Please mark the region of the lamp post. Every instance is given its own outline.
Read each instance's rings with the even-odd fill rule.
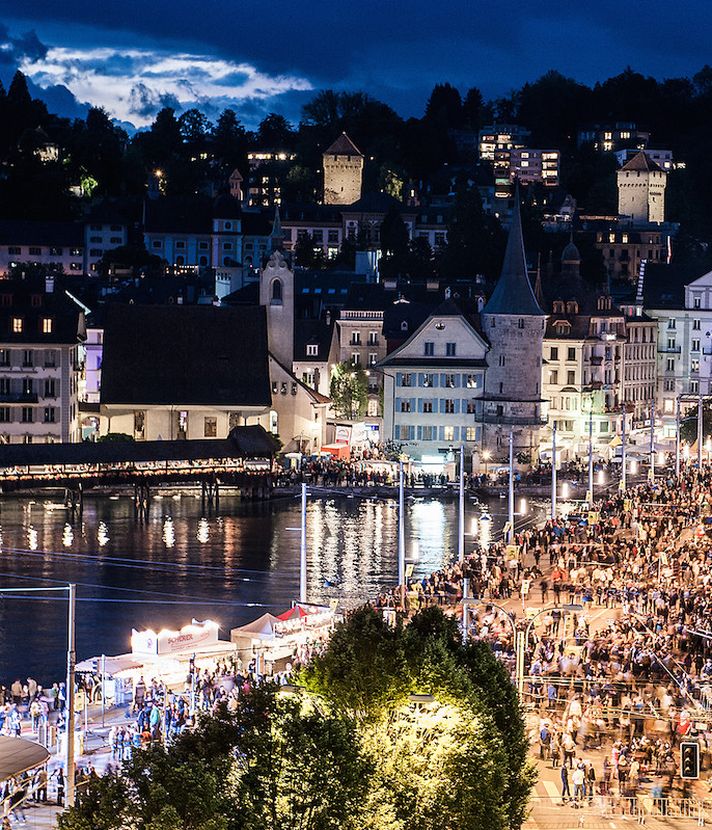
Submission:
[[[301,603],[307,603],[307,550],[306,527],[307,501],[307,487],[306,483],[302,483],[301,490],[301,515],[300,528],[301,532],[300,545],[300,586],[299,599]]]
[[[650,407],[650,425],[649,448],[650,457],[649,472],[649,480],[654,483],[655,475],[655,426],[655,405],[653,401]]]
[[[508,509],[509,531],[508,542],[514,540],[514,523],[515,519],[514,502],[514,465],[513,442],[513,430],[510,430],[509,443],[509,492]]]
[[[464,465],[464,445],[461,444],[460,449],[459,493],[459,510],[458,517],[459,521],[458,534],[458,554],[459,562],[462,563],[465,557],[465,510]]]
[[[551,519],[555,521],[557,513],[557,469],[556,446],[556,438],[557,426],[556,421],[554,421],[552,431],[552,465],[551,488]]]
[[[75,800],[75,694],[74,690],[75,682],[76,648],[76,585],[72,583],[63,586],[35,588],[30,587],[12,588],[0,588],[0,594],[18,594],[56,592],[67,592],[68,596],[67,668],[66,683],[66,746],[65,764],[66,794],[66,802],[68,807],[74,806]]]
[[[698,399],[697,445],[698,464],[698,468],[702,468],[702,454],[703,432],[703,399],[701,394]]]
[[[405,604],[405,539],[404,516],[404,465],[402,459],[399,463],[399,496],[398,519],[398,581],[401,591],[401,602],[403,608]]]
[[[681,406],[680,395],[676,399],[676,420],[675,443],[675,475],[678,479],[680,475],[680,412]]]
[[[625,492],[627,485],[627,479],[626,438],[626,412],[625,405],[622,406],[622,450],[621,481],[621,490]]]
[[[491,606],[499,610],[504,616],[512,628],[513,638],[513,643],[515,651],[515,684],[521,699],[520,685],[522,689],[524,684],[520,684],[520,678],[523,678],[524,664],[524,649],[522,648],[523,636],[523,632],[517,630],[516,623],[510,614],[503,606],[489,600],[483,600],[479,598],[467,598],[463,591],[463,643],[465,643],[467,638],[468,624],[468,609],[470,605],[482,605]]]
[[[588,496],[587,501],[592,508],[593,504],[594,480],[593,471],[593,397],[590,401],[589,418],[589,435],[588,458]]]

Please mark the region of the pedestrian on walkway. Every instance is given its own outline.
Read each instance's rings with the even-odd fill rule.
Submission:
[[[566,803],[571,797],[569,786],[568,769],[564,763],[561,768],[560,777],[561,777],[562,789],[561,798],[562,796],[562,803]]]

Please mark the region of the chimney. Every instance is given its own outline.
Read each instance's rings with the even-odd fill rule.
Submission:
[[[45,277],[45,292],[48,294],[52,294],[54,291],[55,278],[53,274],[48,273]]]

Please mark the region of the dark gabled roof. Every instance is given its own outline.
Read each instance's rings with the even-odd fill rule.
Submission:
[[[684,264],[646,263],[643,288],[643,305],[645,309],[683,309],[685,301],[685,286],[702,276],[699,264],[693,262]]]
[[[242,231],[244,236],[261,236],[268,238],[272,230],[273,218],[274,217],[265,212],[251,212],[246,210],[242,214],[241,218],[242,224]]]
[[[303,222],[307,223],[314,222],[324,223],[341,224],[341,210],[340,206],[311,203],[283,203],[280,207],[280,213],[283,224],[289,224],[297,222]]]
[[[324,155],[336,155],[359,156],[363,157],[363,155],[344,131],[332,144],[328,149],[324,151]]]
[[[518,187],[515,192],[515,204],[501,273],[498,281],[488,301],[483,309],[483,313],[491,314],[545,316],[537,301],[529,279],[524,247]]]
[[[663,172],[659,165],[650,158],[648,156],[642,149],[620,168],[623,171],[635,171],[658,172]]]
[[[447,298],[434,309],[431,316],[435,317],[456,316],[454,317],[465,316],[459,305],[451,298]]]
[[[0,284],[0,341],[5,344],[72,344],[77,342],[77,332],[80,310],[79,306],[60,289],[58,280],[53,293],[46,293],[43,285],[39,285],[36,281],[2,280]],[[22,322],[22,332],[14,333],[13,318],[20,318]],[[44,334],[44,319],[51,319],[51,333]]]
[[[0,245],[29,245],[59,247],[84,247],[84,227],[82,223],[67,221],[1,220],[0,225]]]
[[[405,340],[421,326],[432,313],[432,305],[400,299],[392,303],[384,312],[384,317],[382,327],[384,337],[389,341]],[[407,324],[407,329],[403,330],[403,323]]]
[[[300,319],[295,321],[294,332],[294,360],[318,360],[322,361],[327,360],[331,344],[333,331],[333,320],[328,324],[323,320],[310,320]],[[317,355],[307,355],[306,350],[307,345],[315,345],[319,348]]]
[[[0,447],[0,469],[9,467],[70,464],[75,465],[107,464],[125,462],[195,461],[213,459],[271,457],[275,446],[262,426],[240,426],[232,429],[227,438],[171,441],[166,440],[133,442],[127,441],[32,444],[5,444]]]
[[[144,225],[147,233],[189,233],[210,234],[212,230],[212,205],[210,200],[204,197],[184,198],[161,197],[157,199],[147,199],[145,205],[145,220]]]
[[[271,402],[265,310],[261,307],[169,306],[115,305],[108,308],[103,347],[101,404],[121,405],[268,406]]]
[[[406,212],[415,216],[418,212],[416,208],[407,208],[398,200],[394,197],[382,192],[370,192],[365,194],[358,200],[350,205],[342,207],[341,212],[344,214],[359,213],[366,213],[385,214],[392,208],[396,208],[402,212]]]

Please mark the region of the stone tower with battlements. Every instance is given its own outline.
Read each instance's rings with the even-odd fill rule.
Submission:
[[[324,203],[332,205],[349,205],[361,199],[364,158],[362,154],[346,134],[342,133],[330,147],[323,153]]]
[[[665,194],[667,173],[641,150],[623,166],[617,173],[618,201],[618,213],[622,216],[630,217],[634,225],[645,225],[651,223],[663,223],[665,211]]]

